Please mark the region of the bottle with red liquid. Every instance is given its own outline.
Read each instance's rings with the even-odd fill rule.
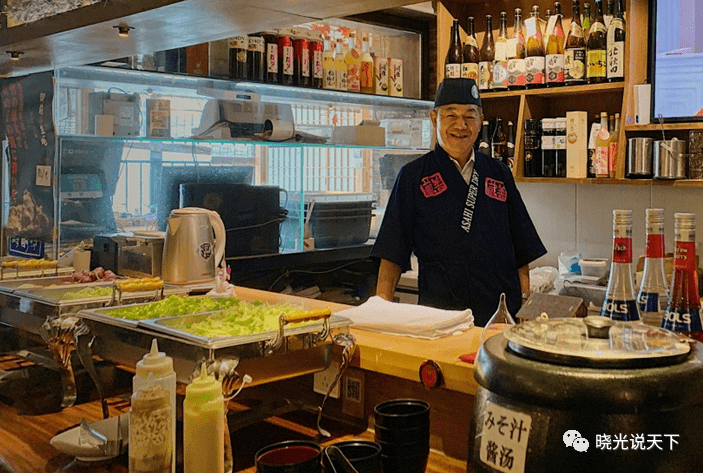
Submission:
[[[663,328],[677,332],[681,332],[703,343],[703,327],[700,314],[701,303],[699,298],[695,246],[695,214],[687,213],[675,213],[675,234],[674,271],[670,297],[662,324]]]
[[[281,29],[278,38],[278,64],[279,68],[278,83],[286,85],[294,85],[294,53],[293,40],[290,29]]]
[[[634,290],[632,267],[632,211],[615,209],[613,213],[613,251],[609,281],[606,292],[606,296],[602,306],[600,315],[619,321],[638,321],[640,317]]]

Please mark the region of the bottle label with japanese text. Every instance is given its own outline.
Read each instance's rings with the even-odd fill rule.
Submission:
[[[563,54],[550,54],[546,56],[545,62],[546,74],[545,79],[546,83],[564,83],[564,63],[565,59]]]
[[[373,63],[370,61],[362,61],[360,71],[360,85],[361,89],[372,89],[374,85]]]
[[[283,53],[282,58],[283,63],[282,66],[282,70],[284,75],[293,75],[294,71],[293,61],[294,59],[294,50],[293,46],[284,46],[282,53]]]
[[[526,83],[531,85],[544,84],[544,78],[545,60],[544,56],[531,56],[526,59]]]
[[[586,69],[586,50],[583,48],[566,49],[564,56],[564,78],[565,82],[574,82],[576,81],[581,82],[585,79]]]
[[[508,60],[497,60],[493,62],[493,78],[492,87],[495,89],[506,89],[508,86]]]
[[[637,300],[618,300],[606,298],[602,306],[600,315],[611,318],[612,320],[625,321],[632,321],[640,319],[638,309]]]
[[[461,63],[461,78],[468,78],[472,79],[478,83],[479,73],[479,65],[476,63]]]
[[[323,51],[317,51],[313,51],[313,77],[316,79],[323,79]]]
[[[250,51],[264,53],[266,47],[264,37],[253,36],[249,37],[248,48]]]
[[[594,155],[593,156],[593,162],[595,174],[600,175],[606,175],[610,172],[608,171],[609,155],[609,146],[596,146]]]
[[[607,75],[608,79],[624,78],[624,59],[625,43],[621,41],[608,41],[607,52]]]
[[[525,59],[510,59],[507,64],[508,74],[508,86],[524,86],[526,83],[526,63]]]
[[[480,61],[479,64],[479,80],[478,82],[479,90],[489,90],[492,84],[493,68],[493,63],[488,61]]]
[[[587,78],[606,78],[606,50],[589,50],[587,53]]]
[[[461,76],[461,64],[457,63],[451,63],[445,65],[445,77],[448,78],[460,78]]]
[[[267,73],[278,73],[278,45],[269,43],[271,44],[267,44]]]
[[[310,58],[309,49],[305,48],[301,52],[301,72],[302,76],[306,77],[310,77]]]
[[[389,64],[387,58],[374,57],[375,81],[375,94],[380,95],[389,95],[389,73],[388,68]]]

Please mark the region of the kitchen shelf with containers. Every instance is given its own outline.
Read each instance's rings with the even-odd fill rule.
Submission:
[[[374,236],[396,175],[402,165],[426,152],[431,146],[430,102],[404,98],[375,96],[354,93],[91,66],[56,70],[56,120],[60,165],[61,222],[58,229],[61,246],[100,234],[118,231],[163,231],[169,211],[180,206],[208,207],[220,213],[227,229],[227,257],[299,252],[308,246],[318,249],[360,245]]]

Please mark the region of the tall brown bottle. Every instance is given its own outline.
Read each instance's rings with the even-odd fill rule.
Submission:
[[[493,33],[492,32],[492,19],[491,15],[486,15],[486,28],[480,52],[479,71],[479,80],[478,84],[481,91],[487,91],[492,90],[493,64],[495,54]]]
[[[596,14],[595,19],[590,28],[587,44],[587,79],[588,83],[598,83],[606,81],[607,74],[606,70],[607,32],[604,24],[602,4],[602,0],[596,0],[595,4]]]
[[[445,78],[461,78],[461,65],[463,61],[463,55],[462,46],[460,38],[459,24],[458,19],[454,19],[453,21],[450,44],[445,61]]]
[[[564,85],[564,45],[565,37],[562,23],[561,6],[559,2],[554,2],[554,13],[550,18],[548,25],[548,35],[545,62],[545,81],[548,86],[559,86]]]
[[[461,77],[474,79],[478,84],[479,70],[479,64],[480,56],[476,36],[474,22],[474,17],[468,17],[468,24],[467,37],[463,47],[463,61],[461,67]]]
[[[566,38],[564,60],[565,84],[570,85],[581,84],[585,82],[586,46],[583,30],[580,18],[580,7],[579,0],[573,0],[572,13],[572,19],[569,31]]]
[[[525,38],[522,17],[522,12],[520,8],[515,8],[515,19],[512,37],[509,42],[508,55],[508,85],[509,89],[520,89],[525,87],[526,81]]]
[[[493,75],[493,90],[505,90],[508,86],[508,73],[507,69],[508,55],[507,57],[508,49],[507,18],[507,13],[503,11],[500,15],[500,26],[498,38],[496,39],[494,48]]]
[[[544,83],[545,60],[542,35],[539,14],[539,8],[536,4],[532,9],[530,16],[525,22],[527,38],[526,57],[526,85],[528,88],[541,87]]]

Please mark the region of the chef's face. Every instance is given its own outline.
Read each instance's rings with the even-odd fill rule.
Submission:
[[[469,157],[480,130],[483,119],[482,108],[475,105],[468,105],[450,104],[438,107],[430,112],[433,125],[436,129],[438,144],[452,157],[461,161]]]

